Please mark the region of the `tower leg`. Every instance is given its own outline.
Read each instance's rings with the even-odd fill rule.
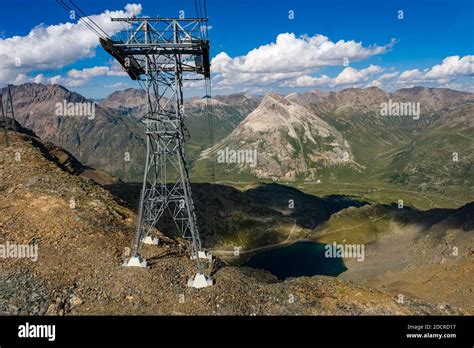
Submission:
[[[3,97],[1,93],[0,96],[0,111],[3,117],[4,138],[4,143],[5,147],[9,147],[8,136],[8,121],[5,110],[3,106]]]

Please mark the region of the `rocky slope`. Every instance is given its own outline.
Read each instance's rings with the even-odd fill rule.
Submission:
[[[135,215],[100,186],[81,176],[73,175],[58,164],[39,142],[27,135],[10,136],[12,146],[8,148],[0,147],[0,239],[2,243],[38,245],[38,260],[10,257],[0,261],[0,314],[56,314],[63,315],[98,314],[220,314],[238,315],[287,314],[293,315],[344,314],[354,315],[375,314],[460,314],[459,310],[448,307],[442,308],[409,298],[403,303],[397,303],[393,295],[336,279],[322,276],[279,281],[267,273],[250,269],[229,267],[216,259],[207,272],[211,272],[216,284],[212,287],[198,290],[185,287],[187,279],[194,271],[193,263],[183,250],[180,240],[170,239],[160,234],[163,242],[160,247],[144,248],[143,253],[151,262],[150,269],[133,269],[121,267],[132,243]]]
[[[220,97],[218,96],[209,100],[201,98],[196,98],[185,101],[185,112],[186,118],[185,123],[189,130],[191,137],[186,147],[186,153],[192,167],[202,151],[210,146],[210,139],[209,122],[212,124],[214,143],[218,142],[232,132],[243,119],[258,106],[258,98],[242,94],[230,95],[232,96]]]
[[[402,185],[413,190],[425,190],[470,199],[474,195],[473,186],[469,181],[472,175],[473,152],[468,150],[472,148],[474,134],[472,126],[474,94],[444,89],[439,89],[415,87],[391,93],[387,93],[377,88],[359,89],[349,89],[336,93],[331,93],[316,101],[310,101],[308,105],[316,114],[340,131],[351,147],[356,161],[364,166],[363,176],[364,180],[369,177],[388,182]],[[419,118],[412,116],[381,116],[381,104],[390,102],[395,103],[419,103],[420,111]],[[360,179],[358,173],[335,173],[330,173],[342,180]],[[459,161],[453,161],[453,152],[459,153]]]
[[[380,104],[386,102],[390,99],[394,102],[420,102],[421,116],[430,117],[430,114],[437,111],[447,111],[456,109],[460,106],[474,103],[474,98],[472,93],[463,92],[441,88],[430,88],[422,87],[404,88],[392,93],[386,92],[376,87],[370,87],[368,88],[349,88],[336,92],[329,92],[314,90],[301,94],[293,94],[288,96],[288,99],[302,104],[313,105],[321,111],[325,110],[341,114],[346,110],[353,109],[364,111],[373,110],[380,112]]]
[[[396,296],[400,295],[421,299],[445,306],[454,305],[474,314],[474,302],[472,294],[474,290],[472,275],[474,268],[474,203],[470,203],[457,209],[434,209],[426,211],[419,211],[407,208],[401,209],[395,206],[368,205],[358,209],[352,208],[343,210],[331,216],[329,220],[319,226],[311,234],[314,239],[324,243],[355,244],[365,244],[365,260],[359,261],[347,256],[344,260],[348,270],[341,274],[340,278],[375,287],[382,290],[388,291]]]
[[[78,115],[57,115],[57,104],[70,103],[91,103],[93,102],[76,93],[70,91],[59,85],[45,85],[29,83],[18,86],[12,86],[12,94],[16,118],[24,127],[28,128],[45,141],[49,141],[66,149],[83,163],[96,168],[104,170],[122,178],[139,177],[143,170],[145,142],[143,138],[144,130],[143,126],[135,120],[96,104],[93,117]]]
[[[384,174],[388,181],[408,186],[414,186],[421,191],[435,190],[441,193],[453,193],[459,197],[474,197],[474,105],[466,105],[466,106],[447,113],[441,118],[436,121],[427,129],[414,139],[396,151],[386,169],[391,170],[388,174]]]
[[[146,92],[141,89],[128,88],[128,89],[120,91],[116,91],[111,94],[104,99],[99,102],[99,105],[119,111],[121,113],[134,118],[139,119],[145,115],[146,111]]]
[[[251,113],[224,139],[213,147],[202,153],[201,159],[218,162],[217,166],[225,167],[224,171],[249,173],[259,178],[274,178],[292,180],[298,178],[317,178],[319,168],[337,165],[355,165],[350,146],[345,140],[341,133],[303,106],[271,92],[264,97],[259,106]],[[237,160],[233,161],[231,157],[219,160],[220,152],[228,151],[256,153],[257,159],[250,160],[237,156]]]

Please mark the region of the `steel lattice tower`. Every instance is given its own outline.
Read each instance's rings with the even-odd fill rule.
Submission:
[[[103,48],[119,62],[132,79],[144,84],[147,100],[147,113],[142,119],[146,126],[147,155],[140,201],[133,256],[127,264],[131,266],[146,266],[146,261],[139,255],[142,243],[158,243],[151,235],[152,230],[166,210],[170,214],[181,236],[189,241],[191,254],[197,264],[197,275],[192,286],[203,287],[213,283],[202,275],[200,257],[206,256],[201,250],[201,245],[183,146],[189,135],[184,123],[183,80],[190,74],[200,74],[206,79],[210,78],[209,42],[202,39],[202,30],[208,19],[200,18],[113,18],[110,20],[123,22],[126,29],[123,33],[127,37],[122,40],[100,39]]]
[[[0,112],[2,116],[3,120],[4,136],[4,143],[5,147],[9,146],[8,136],[9,124],[10,123],[9,119],[11,119],[12,127],[15,134],[16,134],[17,128],[14,111],[13,104],[13,100],[10,85],[8,85],[6,94],[7,96],[5,106],[3,103],[3,96],[0,92]]]

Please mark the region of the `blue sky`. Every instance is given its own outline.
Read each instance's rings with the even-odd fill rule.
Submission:
[[[209,33],[213,63],[213,85],[216,94],[246,91],[261,93],[271,90],[283,93],[298,92],[314,88],[332,90],[350,87],[378,86],[387,90],[418,85],[445,87],[472,91],[474,31],[474,0],[392,0],[388,1],[362,0],[355,1],[267,0],[207,0],[207,10],[212,28]],[[80,29],[68,28],[63,24],[70,21],[68,13],[52,0],[3,0],[0,15],[0,55],[5,63],[0,63],[0,84],[30,81],[62,84],[89,97],[101,98],[119,88],[138,87],[136,83],[121,75],[108,55],[99,47],[92,37],[80,44]],[[139,13],[146,16],[177,16],[179,10],[185,10],[187,18],[195,15],[194,0],[159,1],[75,0],[90,15],[100,15],[106,10],[123,11],[127,4],[134,3],[141,5]],[[12,65],[16,58],[20,58],[20,66]],[[31,34],[32,29],[41,24],[40,29]],[[193,89],[190,94],[200,94],[199,90]],[[288,18],[292,10],[295,18]],[[348,62],[343,62],[344,55]]]

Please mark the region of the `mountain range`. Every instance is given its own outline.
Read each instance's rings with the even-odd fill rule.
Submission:
[[[473,128],[474,94],[445,89],[415,87],[388,93],[376,87],[362,89],[350,88],[338,92],[312,91],[301,94],[293,93],[286,96],[270,93],[262,97],[242,93],[215,97],[209,100],[194,97],[185,101],[186,125],[192,135],[185,149],[193,180],[205,181],[210,179],[210,170],[215,171],[217,180],[339,181],[364,181],[368,179],[417,189],[472,197],[474,178],[473,168],[474,132]],[[135,89],[118,91],[95,103],[95,118],[57,115],[57,103],[69,102],[80,103],[92,101],[59,85],[45,85],[30,83],[11,87],[17,120],[45,141],[49,141],[63,147],[88,166],[106,171],[126,181],[140,181],[145,157],[144,125],[139,121],[145,112],[145,92]],[[209,141],[209,111],[212,115],[214,146]],[[256,157],[255,161],[244,157],[254,153]],[[227,155],[223,160],[219,158],[225,151]],[[388,114],[381,111],[388,106]]]

